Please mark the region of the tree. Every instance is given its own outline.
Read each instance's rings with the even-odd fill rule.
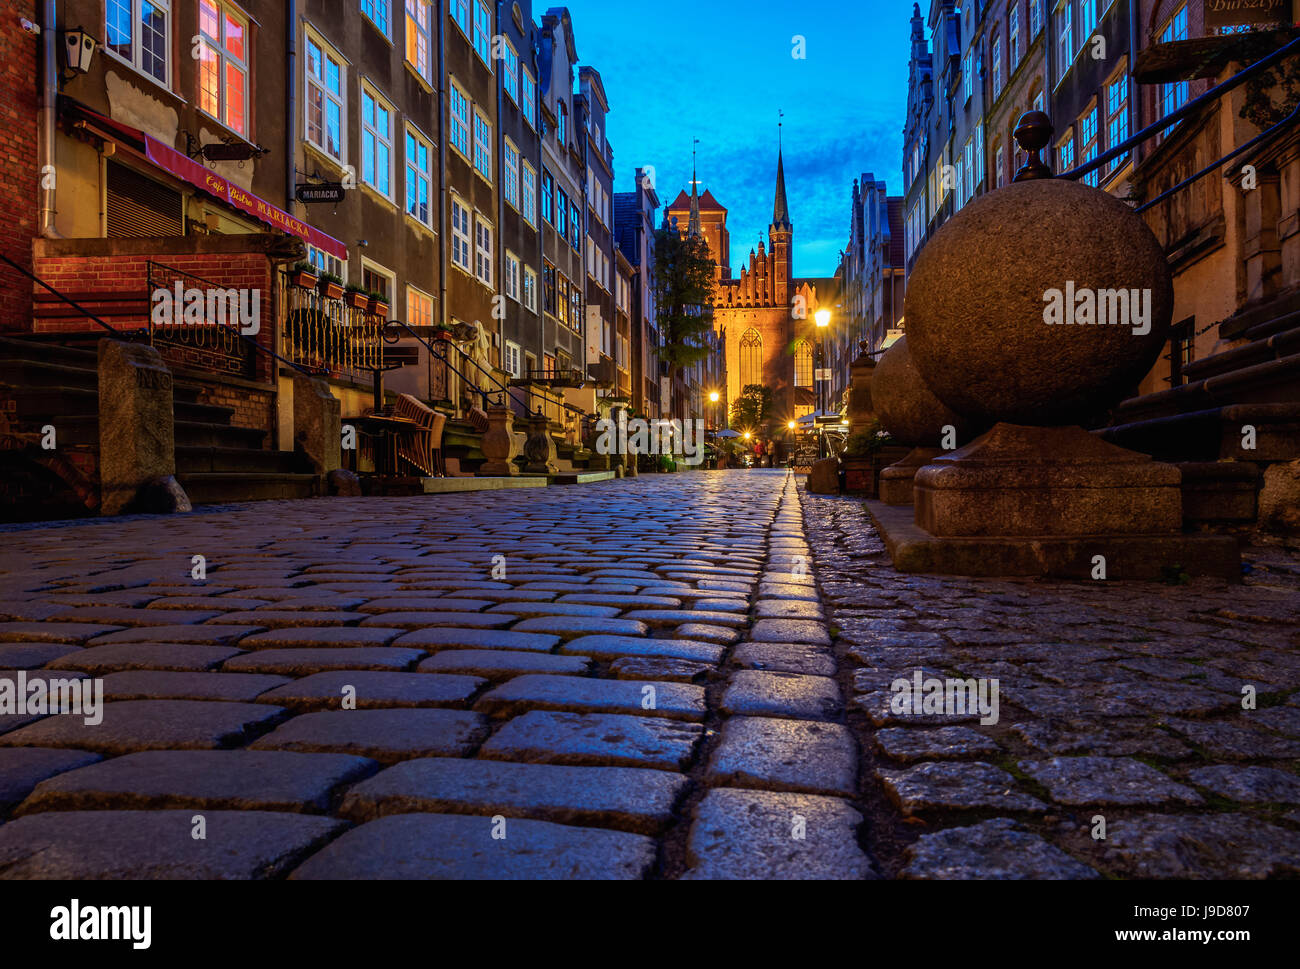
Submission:
[[[764,385],[751,384],[744,387],[739,397],[733,402],[731,420],[733,426],[752,429],[760,428],[770,419],[773,402],[772,390]]]
[[[664,225],[655,232],[655,288],[657,300],[657,318],[663,341],[659,351],[660,359],[668,364],[671,377],[676,380],[684,368],[707,357],[710,352],[708,341],[713,329],[713,310],[711,304],[715,265],[703,236],[682,236],[674,226]]]

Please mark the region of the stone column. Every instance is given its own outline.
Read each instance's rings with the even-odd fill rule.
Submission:
[[[488,407],[487,414],[489,425],[482,438],[481,449],[487,459],[477,472],[477,476],[515,476],[518,472],[513,460],[518,453],[513,429],[514,413],[507,404],[496,404]]]
[[[98,357],[100,512],[104,515],[138,512],[164,513],[191,510],[189,499],[175,478],[173,378],[158,352],[148,346],[105,339],[99,342]]]
[[[293,422],[295,447],[309,459],[316,474],[326,474],[342,467],[340,401],[333,396],[327,383],[322,379],[299,374],[293,377]]]
[[[550,423],[548,418],[539,410],[529,417],[529,435],[524,448],[524,455],[527,461],[525,469],[526,473],[552,475],[558,472],[555,443],[550,433]]]
[[[850,436],[868,428],[876,416],[872,393],[872,384],[876,363],[876,359],[869,355],[870,347],[867,341],[859,341],[860,354],[850,365],[850,375],[851,379],[847,411],[850,427],[849,432]]]

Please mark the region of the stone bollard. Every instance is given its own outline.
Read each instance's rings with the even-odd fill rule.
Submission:
[[[524,447],[524,454],[526,461],[525,472],[529,474],[555,475],[558,471],[555,442],[550,433],[550,420],[539,410],[529,417],[529,434]]]
[[[514,462],[518,450],[513,430],[514,412],[507,404],[500,403],[487,407],[488,427],[482,436],[481,449],[487,459],[475,473],[479,476],[515,476],[518,472]]]
[[[313,472],[318,475],[328,475],[342,466],[341,434],[341,406],[323,379],[298,374],[293,377],[293,419],[295,448],[311,462]]]
[[[103,339],[98,346],[99,448],[99,468],[102,515],[141,512],[162,513],[191,510],[190,502],[175,477],[173,377],[157,351],[148,346]]]

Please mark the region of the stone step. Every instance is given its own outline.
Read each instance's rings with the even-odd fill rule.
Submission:
[[[1260,463],[1300,459],[1300,402],[1270,404],[1242,404],[1210,408],[1177,415],[1135,421],[1099,430],[1097,434],[1108,442],[1153,456],[1159,460],[1181,462],[1202,462],[1233,460]],[[1253,429],[1253,434],[1246,434],[1247,427]]]
[[[176,476],[193,504],[220,504],[237,502],[314,497],[317,493],[318,483],[316,475],[275,473],[183,473]]]
[[[176,472],[186,474],[211,473],[245,473],[252,472],[278,474],[295,474],[305,472],[303,458],[295,452],[238,447],[177,446],[175,450]]]

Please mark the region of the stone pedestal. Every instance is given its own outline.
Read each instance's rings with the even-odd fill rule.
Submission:
[[[900,506],[913,504],[914,477],[918,470],[945,453],[942,449],[937,448],[915,447],[903,459],[883,469],[879,476],[879,499],[889,505]]]
[[[818,460],[812,464],[806,487],[810,493],[819,494],[839,494],[839,463],[838,459],[831,457]]]
[[[325,475],[342,467],[340,401],[333,396],[325,380],[296,374],[293,380],[293,423],[295,447],[309,459],[316,474]]]
[[[1039,575],[1083,579],[1098,578],[1099,561],[1106,579],[1160,579],[1179,572],[1238,580],[1241,573],[1236,541],[1229,536],[1183,535],[1180,469],[1107,443],[1078,427],[1045,428],[1001,423],[965,447],[937,458],[914,473],[914,514],[908,522],[905,509],[882,505],[871,509],[899,570],[976,575]]]
[[[527,461],[525,472],[529,474],[541,474],[552,475],[558,472],[555,443],[550,433],[550,422],[544,414],[536,413],[529,418],[529,434],[524,447],[524,455]]]
[[[868,429],[876,418],[872,392],[873,377],[877,361],[869,355],[869,345],[864,341],[860,343],[860,353],[850,366],[850,384],[847,408],[847,414],[850,426],[849,436]]]
[[[517,475],[517,469],[513,461],[517,454],[517,446],[513,430],[514,415],[511,408],[503,403],[487,407],[488,428],[484,431],[481,443],[481,449],[487,460],[476,471],[477,476],[505,477]]]
[[[104,339],[99,342],[98,361],[100,511],[104,516],[130,512],[190,511],[188,499],[175,479],[175,459],[172,375],[157,351],[150,347]]]

